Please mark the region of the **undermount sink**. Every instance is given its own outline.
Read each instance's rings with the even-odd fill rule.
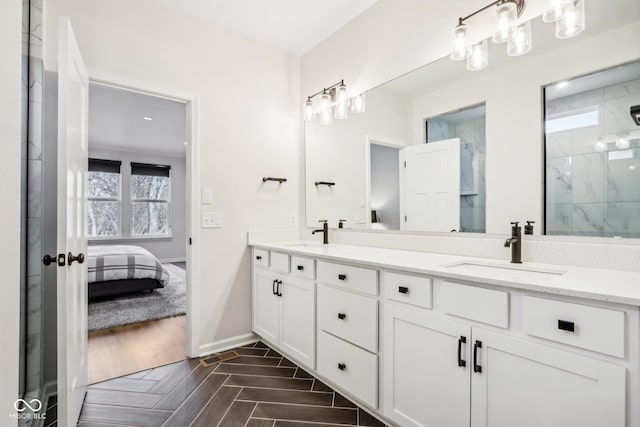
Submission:
[[[536,275],[555,276],[564,275],[567,271],[563,270],[538,267],[516,264],[501,264],[486,262],[475,261],[473,262],[460,262],[442,266],[444,267],[457,270],[470,272],[474,271],[479,272],[519,272]]]
[[[286,247],[292,249],[318,249],[323,247],[324,246],[328,246],[321,243],[292,243],[294,244],[289,244],[283,245]]]

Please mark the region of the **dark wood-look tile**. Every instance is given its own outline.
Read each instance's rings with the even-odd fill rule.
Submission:
[[[357,425],[357,411],[352,409],[330,408],[311,406],[289,405],[266,403],[260,402],[257,406],[252,416],[258,418],[264,418],[281,420],[314,422],[321,423],[344,424]]]
[[[264,357],[267,354],[268,350],[264,349],[247,348],[241,347],[234,350],[239,354],[241,355],[256,356],[260,356]]]
[[[267,357],[250,356],[244,355],[235,358],[224,362],[224,363],[235,364],[253,365],[270,366],[277,366],[281,363],[281,358]]]
[[[122,427],[122,425],[108,424],[103,423],[87,422],[80,422],[77,427]]]
[[[256,388],[243,388],[237,398],[239,400],[243,400],[261,402],[300,404],[322,406],[332,406],[333,398],[333,393],[326,393],[310,392],[286,390],[280,390]]]
[[[168,376],[174,377],[177,376],[185,376],[195,368],[199,363],[199,359],[189,359],[183,361],[171,364],[158,367],[151,370],[145,377],[145,379],[159,381],[164,379]]]
[[[158,382],[142,379],[138,379],[118,378],[116,379],[110,380],[103,382],[94,384],[89,387],[89,389],[97,389],[114,390],[136,392],[149,392]]]
[[[202,366],[197,359],[191,359],[182,362],[178,362],[179,366],[175,369],[171,371],[168,367],[158,368],[156,369],[144,378],[148,379],[150,375],[152,378],[156,378],[163,374],[162,379],[158,380],[156,385],[150,389],[150,392],[161,394],[169,393],[179,383],[196,369]],[[157,373],[157,369],[162,369],[163,373]]]
[[[80,421],[90,421],[108,424],[115,424],[144,427],[157,427],[161,425],[171,416],[171,412],[146,409],[133,409],[129,407],[123,407],[89,404],[84,404],[82,410],[80,417]]]
[[[153,369],[150,369],[135,373],[128,375],[124,376],[123,378],[134,379],[143,379],[145,376],[153,371]]]
[[[225,375],[211,374],[188,398],[168,420],[164,427],[169,427],[173,426],[178,427],[188,426],[205,406],[212,397],[217,396],[222,389],[222,385],[229,377]],[[235,394],[229,394],[231,397],[227,407],[233,402],[240,389],[236,388],[232,388]],[[228,399],[223,401],[227,402]]]
[[[298,366],[286,358],[283,357],[281,362],[279,366],[284,367],[296,367]]]
[[[171,410],[176,410],[191,394],[198,387],[205,384],[203,382],[208,376],[212,374],[213,369],[202,366],[198,366],[194,371],[189,374],[184,378],[167,394],[159,401],[155,407],[156,409]],[[223,379],[227,379],[225,375]]]
[[[381,427],[385,427],[386,424],[382,422],[361,408],[358,408],[359,416],[359,426]]]
[[[272,350],[271,349],[268,345],[261,341],[257,341],[259,342],[255,343],[254,348],[263,348],[268,350]]]
[[[252,418],[247,422],[246,427],[271,427],[275,424],[275,420],[260,419],[254,418]]]
[[[224,417],[219,424],[218,427],[241,427],[245,426],[257,403],[253,402],[249,402],[239,401],[236,400],[231,406]]]
[[[241,388],[223,386],[213,398],[209,401],[190,427],[207,427],[216,426],[221,421],[228,409],[233,403]]]
[[[220,373],[252,375],[280,377],[293,377],[296,370],[295,368],[286,368],[266,366],[244,365],[226,363],[222,363],[216,368],[216,372]]]
[[[272,357],[281,358],[282,356],[281,354],[272,349],[270,349],[266,355],[266,357]]]
[[[274,427],[330,427],[338,427],[334,424],[312,423],[291,421],[277,420],[274,425]]]
[[[328,392],[333,392],[333,389],[316,378],[312,389],[313,391]]]
[[[315,378],[313,376],[301,368],[298,368],[295,374],[295,378],[311,379]]]
[[[86,394],[85,403],[107,405],[121,406],[152,409],[163,397],[162,395],[148,393],[130,392],[115,390],[93,389],[88,389]]]
[[[337,407],[352,408],[357,408],[357,406],[352,402],[337,392],[335,392],[334,401],[334,402],[333,406]]]
[[[287,378],[265,377],[246,375],[231,375],[226,385],[233,386],[248,387],[271,388],[276,389],[299,390],[310,391],[313,384],[313,379],[297,379]]]

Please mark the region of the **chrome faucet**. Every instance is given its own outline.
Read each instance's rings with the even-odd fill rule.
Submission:
[[[512,236],[505,240],[504,247],[511,247],[511,263],[522,263],[521,258],[521,243],[522,239],[521,232],[521,228],[522,227],[518,226],[518,222],[511,222],[512,226]]]
[[[328,221],[326,220],[319,220],[320,223],[323,223],[323,228],[321,229],[314,230],[313,229],[312,234],[316,234],[318,232],[322,232],[323,234],[323,244],[327,244],[329,243],[328,238],[328,230],[329,232],[328,225]]]

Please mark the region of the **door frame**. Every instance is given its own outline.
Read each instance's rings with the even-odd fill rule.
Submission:
[[[187,358],[199,357],[200,315],[200,308],[198,304],[200,297],[200,261],[199,196],[200,192],[199,171],[199,96],[173,87],[169,87],[93,69],[88,69],[89,82],[159,97],[185,103],[187,115],[186,120],[186,140],[187,144],[186,153],[186,244],[187,275],[186,292],[187,296],[186,319],[186,345],[185,354]],[[191,246],[187,243],[191,239]]]
[[[367,134],[365,138],[365,196],[366,200],[365,207],[367,213],[366,218],[366,225],[367,229],[371,229],[371,181],[371,145],[379,145],[398,149],[400,155],[403,148],[405,148],[410,145],[399,140]],[[402,215],[402,200],[400,200],[400,210]]]

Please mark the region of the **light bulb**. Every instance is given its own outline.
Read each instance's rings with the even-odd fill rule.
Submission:
[[[346,119],[348,116],[348,102],[347,101],[340,103],[336,103],[334,110],[334,112],[335,118],[340,120],[342,119]]]
[[[629,139],[629,134],[625,132],[617,133],[615,145],[617,149],[625,149],[629,148],[630,144]]]
[[[516,23],[517,13],[517,9],[515,3],[510,1],[501,4],[496,7],[496,11],[497,19],[496,24],[493,30],[492,40],[496,43],[503,43],[508,41],[513,35]]]
[[[488,44],[487,40],[483,40],[483,41],[472,46],[470,55],[467,59],[466,68],[471,71],[476,71],[481,70],[487,67],[488,63]]]
[[[564,4],[573,1],[571,0],[545,0],[543,17],[543,21],[548,23],[551,22],[556,22],[562,16],[562,12]]]
[[[325,88],[322,95],[321,96],[321,100],[320,109],[322,112],[329,111],[331,108],[331,97],[329,93],[328,93]]]
[[[324,110],[320,112],[320,120],[321,124],[326,125],[331,125],[333,122],[333,116],[331,107],[330,106],[328,110]]]
[[[351,108],[352,112],[357,113],[364,113],[366,110],[366,97],[365,93],[362,93],[352,98],[351,103]]]
[[[342,82],[336,89],[335,96],[335,102],[339,104],[344,103],[346,104],[348,100],[347,90],[347,86]]]
[[[602,136],[601,138],[600,136],[594,146],[595,151],[600,151],[598,152],[606,151],[607,149],[607,144],[603,142]]]
[[[570,38],[579,35],[585,28],[585,23],[584,0],[571,0],[562,4],[562,13],[556,24],[556,37],[560,39]]]
[[[313,109],[313,105],[311,99],[309,99],[305,102],[304,111],[304,121],[309,122],[313,120],[314,114]]]
[[[531,22],[529,21],[521,25],[516,28],[513,37],[508,41],[507,46],[507,52],[509,56],[518,56],[523,55],[530,51],[532,47],[531,26]]]
[[[454,29],[453,34],[453,44],[451,53],[450,58],[455,61],[460,61],[465,59],[468,57],[469,51],[468,41],[467,39],[468,25],[460,24]]]

